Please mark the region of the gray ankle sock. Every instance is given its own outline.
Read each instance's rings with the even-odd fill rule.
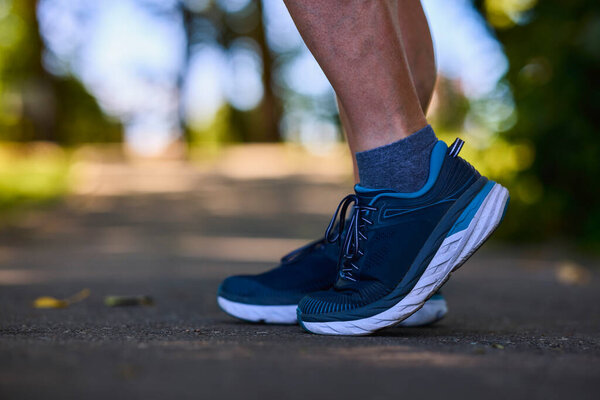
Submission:
[[[431,152],[438,140],[431,126],[427,126],[401,140],[366,151],[356,153],[356,157],[360,180],[360,185],[369,188],[393,189],[402,192],[414,192],[424,186],[429,174],[429,167]]]

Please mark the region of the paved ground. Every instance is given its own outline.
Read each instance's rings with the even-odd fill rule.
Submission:
[[[445,287],[451,314],[435,327],[420,329],[391,329],[366,338],[322,337],[307,334],[297,327],[251,325],[234,321],[219,311],[214,297],[219,281],[229,274],[259,271],[271,265],[281,254],[322,231],[331,210],[346,190],[341,183],[311,182],[299,177],[285,181],[264,179],[238,181],[176,168],[169,173],[154,175],[143,168],[127,180],[116,179],[122,189],[129,182],[134,189],[143,179],[188,182],[165,190],[108,190],[109,195],[79,195],[51,208],[28,215],[18,224],[0,232],[0,398],[88,399],[113,398],[228,398],[257,399],[358,398],[379,399],[444,396],[454,398],[600,398],[600,278],[596,263],[550,247],[515,249],[492,243],[474,257]],[[49,310],[32,309],[31,300],[42,295],[65,297],[84,288],[91,288],[91,297],[66,309]],[[107,308],[102,297],[111,294],[150,294],[157,300],[154,307]]]

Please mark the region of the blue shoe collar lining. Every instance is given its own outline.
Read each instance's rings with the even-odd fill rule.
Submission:
[[[371,205],[381,196],[397,198],[416,198],[421,196],[428,192],[432,188],[436,181],[442,166],[448,147],[444,141],[438,141],[432,151],[430,162],[429,176],[424,186],[418,191],[410,193],[401,193],[391,189],[373,189],[364,187],[357,183],[354,188],[357,194],[361,195],[362,194],[368,195],[370,193],[384,191],[386,192],[374,196],[370,203]]]

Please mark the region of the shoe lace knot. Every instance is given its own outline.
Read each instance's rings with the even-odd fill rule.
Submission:
[[[341,243],[338,264],[340,277],[356,282],[355,274],[360,270],[356,263],[364,254],[361,248],[361,241],[367,241],[366,231],[368,226],[374,223],[366,217],[369,211],[377,211],[377,208],[361,203],[358,196],[354,194],[350,194],[343,199],[338,206],[327,228],[325,235],[325,240],[330,243],[338,242]],[[349,219],[348,226],[344,235],[344,231],[346,220],[346,213],[351,204],[353,209]],[[337,221],[337,233],[335,227]]]

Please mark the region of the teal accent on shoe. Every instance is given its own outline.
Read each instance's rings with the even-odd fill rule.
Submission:
[[[465,209],[446,236],[448,236],[466,229],[480,207],[484,200],[496,183],[493,181],[488,181],[481,191],[477,195]]]
[[[404,198],[417,198],[428,192],[436,182],[447,152],[448,147],[444,141],[438,141],[432,151],[430,162],[430,168],[428,180],[425,184],[419,191],[410,193],[397,193],[399,192],[390,193],[391,189],[372,189],[364,187],[358,184],[354,186],[357,194],[367,194],[375,192],[385,191],[386,192],[381,194],[387,197]],[[378,199],[380,195],[376,195],[371,201],[371,205]]]

